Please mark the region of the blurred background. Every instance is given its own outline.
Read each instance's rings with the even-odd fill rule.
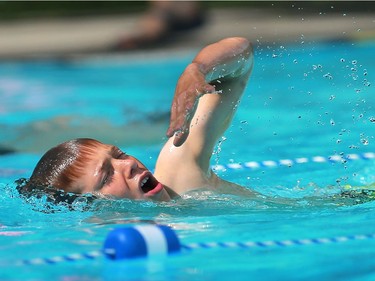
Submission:
[[[265,87],[272,78],[268,96],[282,88],[283,81],[290,78],[293,67],[301,67],[304,60],[315,55],[314,64],[328,63],[333,57],[319,57],[318,43],[328,42],[330,46],[339,48],[343,42],[354,42],[358,46],[364,42],[372,42],[375,37],[375,6],[373,2],[347,1],[272,2],[268,1],[112,1],[0,1],[0,119],[0,154],[27,151],[41,153],[55,144],[81,135],[95,137],[105,142],[117,141],[120,145],[145,144],[161,143],[168,123],[170,102],[178,76],[199,48],[228,36],[244,36],[254,43],[258,76],[252,86],[254,91],[265,92],[259,85]],[[288,59],[292,52],[292,45],[301,49],[300,65]],[[264,67],[267,56],[279,57],[279,66],[274,59],[268,66]],[[159,104],[148,102],[147,95],[157,96]],[[365,54],[368,73],[372,73],[369,61],[371,54]],[[111,57],[111,60],[89,60],[93,58]],[[340,65],[335,65],[334,74],[339,74]],[[141,125],[147,134],[138,134]],[[306,69],[297,69],[299,75]],[[310,91],[320,83],[314,83]],[[265,105],[271,101],[259,101]],[[346,77],[346,67],[342,75]],[[276,75],[281,80],[276,83]],[[271,66],[275,66],[273,75]]]
[[[374,16],[375,6],[372,1],[346,1],[342,2],[328,1],[291,2],[287,1],[198,1],[194,2],[178,1],[168,1],[164,2],[154,1],[43,1],[39,2],[29,1],[0,1],[0,58],[17,58],[95,53],[136,50],[142,48],[169,49],[199,47],[223,37],[238,35],[247,37],[257,44],[265,44],[281,42],[298,42],[305,40],[367,39],[375,37]],[[128,39],[147,34],[152,37],[139,44],[131,42],[129,47]],[[189,15],[189,3],[196,6]],[[185,16],[190,22],[183,21]],[[163,3],[158,8],[156,3]]]

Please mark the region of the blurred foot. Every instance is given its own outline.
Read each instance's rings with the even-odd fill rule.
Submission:
[[[8,147],[7,147],[0,145],[0,155],[4,155],[9,154],[16,153],[16,150],[12,148]]]
[[[123,51],[153,47],[158,44],[167,40],[171,39],[176,31],[181,31],[190,30],[200,26],[204,23],[204,17],[198,2],[161,1],[150,2],[152,5],[150,9],[141,19],[136,34],[122,38],[112,47],[112,50],[117,51]]]

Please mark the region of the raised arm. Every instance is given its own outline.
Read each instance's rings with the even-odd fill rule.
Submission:
[[[251,71],[253,63],[252,56],[252,49],[251,45],[247,39],[238,37],[224,39],[216,43],[207,46],[200,51],[194,59],[191,64],[188,65],[178,81],[171,109],[171,114],[170,125],[167,132],[167,136],[172,137],[175,133],[174,145],[179,146],[183,144],[189,135],[191,121],[197,107],[198,101],[200,97],[206,94],[219,93],[225,92],[224,95],[231,95],[231,97],[225,97],[224,99],[236,102],[240,98],[244,86]],[[243,84],[242,89],[232,89],[230,87],[239,88],[232,84],[237,83]],[[245,83],[240,83],[242,79]]]
[[[177,85],[171,111],[171,122],[167,133],[169,138],[160,152],[156,165],[155,176],[162,184],[178,194],[183,194],[191,190],[208,187],[220,190],[228,185],[232,186],[231,190],[237,189],[230,184],[220,179],[211,171],[210,162],[213,150],[218,140],[223,134],[230,124],[251,72],[253,61],[251,44],[244,38],[235,37],[222,40],[206,47],[198,53],[191,64],[189,64],[179,79]]]

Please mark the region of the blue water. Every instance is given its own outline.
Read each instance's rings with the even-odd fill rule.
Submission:
[[[159,223],[171,226],[184,244],[195,242],[257,241],[331,237],[374,233],[375,202],[363,199],[342,199],[338,195],[345,185],[368,186],[375,182],[375,161],[370,159],[335,163],[315,163],[297,164],[290,167],[226,170],[218,172],[222,177],[260,192],[266,196],[254,199],[200,192],[189,194],[184,199],[165,203],[133,202],[126,200],[96,202],[90,211],[80,211],[82,206],[77,202],[75,211],[47,205],[42,198],[26,203],[18,197],[13,180],[28,176],[43,152],[57,143],[73,137],[96,137],[103,141],[115,143],[141,160],[152,170],[164,139],[164,134],[168,124],[168,111],[178,76],[194,55],[194,51],[164,55],[111,57],[61,61],[1,62],[0,67],[0,113],[0,145],[14,149],[17,153],[0,156],[0,254],[0,280],[229,280],[271,280],[370,280],[374,278],[374,239],[322,245],[243,249],[200,249],[161,259],[112,262],[102,258],[47,265],[16,265],[22,259],[44,258],[99,250],[109,230],[119,226],[147,223]],[[254,71],[232,124],[214,152],[212,164],[222,164],[319,156],[327,157],[334,154],[358,154],[375,151],[375,100],[374,96],[375,42],[330,42],[289,45],[256,46]],[[46,212],[47,207],[54,208],[54,212]]]

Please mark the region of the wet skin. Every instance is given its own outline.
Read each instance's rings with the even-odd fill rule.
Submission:
[[[85,166],[81,177],[75,182],[78,189],[76,192],[81,193],[89,193],[107,195],[113,196],[119,198],[126,198],[140,200],[146,200],[169,201],[171,198],[163,185],[159,183],[147,168],[137,159],[123,152],[116,146],[101,144],[95,150],[95,155],[90,156],[90,160]]]

